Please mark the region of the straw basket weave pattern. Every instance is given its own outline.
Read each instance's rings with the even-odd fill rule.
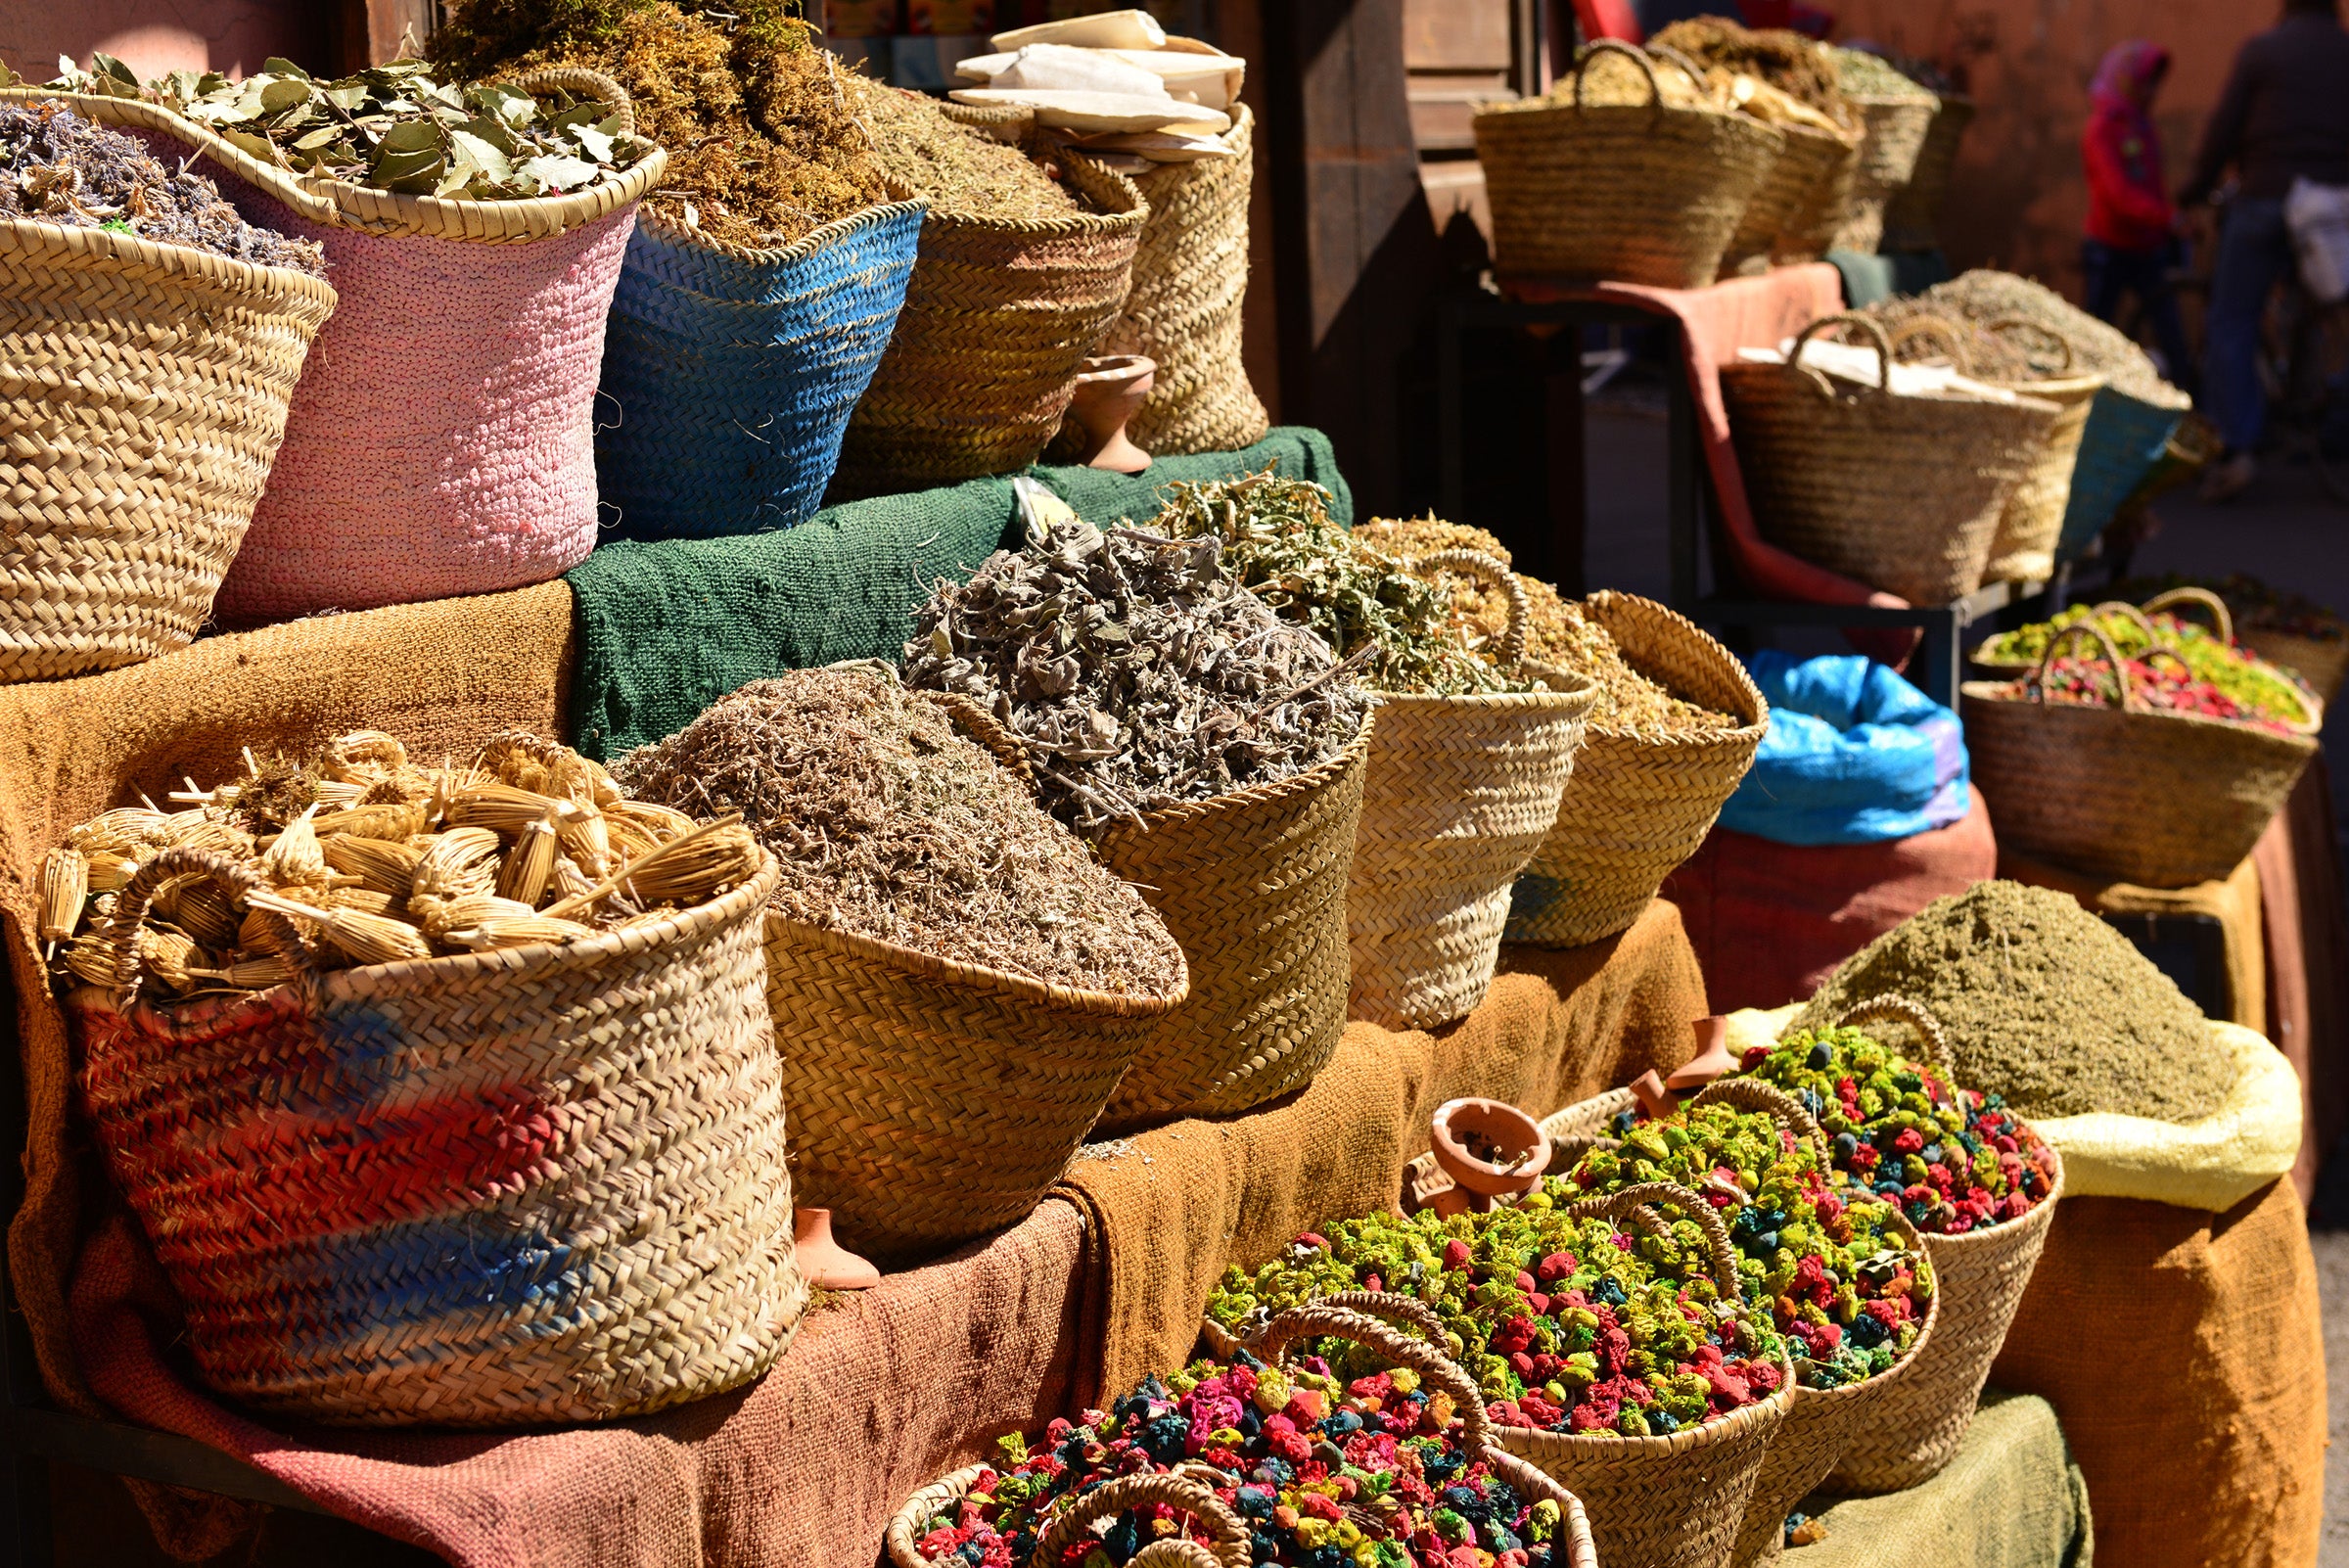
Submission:
[[[1105,1130],[1121,1130],[1182,1117],[1243,1111],[1303,1085],[1333,1054],[1345,1025],[1349,975],[1347,891],[1362,805],[1366,761],[1378,723],[1375,713],[1339,755],[1287,779],[1146,814],[1146,827],[1115,826],[1099,841],[1098,857],[1118,876],[1136,885],[1182,949],[1191,978],[1188,999],[1151,1025],[1102,1121]]]
[[[1720,643],[1666,607],[1634,595],[1603,591],[1586,600],[1585,613],[1612,635],[1630,666],[1677,693],[1739,720],[1735,728],[1682,735],[1646,735],[1590,724],[1552,828],[1515,885],[1504,940],[1549,946],[1578,946],[1618,934],[1635,922],[1671,871],[1696,851],[1748,768],[1768,726],[1769,707],[1739,662]]]
[[[216,590],[243,539],[285,431],[287,409],[312,339],[338,302],[331,286],[291,269],[266,267],[100,230],[15,219],[0,222],[0,374],[7,378],[8,487],[0,496],[0,681],[52,678],[115,668],[188,645],[208,617]]]
[[[834,472],[847,423],[886,349],[905,295],[925,205],[900,201],[826,224],[789,248],[754,249],[726,244],[645,217],[628,243],[610,316],[602,373],[603,415],[597,429],[597,467],[603,500],[616,508],[615,532],[635,539],[710,536],[795,526],[816,511]]]
[[[2040,580],[2052,575],[2055,548],[2061,534],[2082,438],[2096,394],[2105,384],[2101,376],[2069,376],[2018,386],[2013,390],[2058,406],[2044,441],[2003,510],[1994,535],[1984,578],[1990,581]]]
[[[1735,448],[1763,536],[1796,555],[1921,606],[1946,605],[1979,588],[2004,505],[2045,447],[2058,405],[2025,396],[2009,401],[1964,395],[1896,395],[1884,385],[1893,357],[1882,328],[1866,317],[1835,314],[1806,326],[1784,363],[1743,361],[1722,366],[1721,378]],[[1875,381],[1842,384],[1800,360],[1804,345],[1830,326],[1859,330],[1879,355]]]
[[[316,973],[267,992],[161,1008],[86,988],[70,995],[79,1098],[109,1167],[187,1309],[187,1344],[207,1384],[262,1409],[339,1424],[481,1426],[605,1419],[656,1409],[744,1383],[780,1355],[806,1303],[795,1262],[781,1095],[761,986],[756,918],[779,877],[770,858],[752,881],[695,909],[569,944]],[[185,849],[157,855],[124,892],[110,934],[126,956],[153,890],[174,875],[208,873],[242,895],[254,883],[231,861]],[[304,954],[302,938],[277,921],[288,952]]]
[[[1914,96],[1850,95],[1850,101],[1863,118],[1863,136],[1852,184],[1832,249],[1875,254],[1882,245],[1887,206],[1906,189],[1913,176],[1938,108],[1938,100],[1920,89]]]
[[[1253,115],[1242,105],[1223,140],[1234,156],[1160,166],[1133,179],[1150,211],[1132,264],[1132,289],[1100,352],[1147,356],[1157,366],[1152,390],[1127,433],[1145,450],[1163,455],[1240,449],[1262,439],[1270,422],[1242,362],[1243,303],[1248,278],[1248,216],[1252,183]]]
[[[1858,159],[1858,138],[1800,124],[1782,124],[1776,127],[1784,138],[1783,148],[1747,208],[1724,255],[1723,270],[1732,270],[1744,259],[1759,257],[1787,262],[1818,258],[1830,246],[1842,218]]]
[[[1005,221],[930,211],[924,218],[913,272],[893,338],[849,425],[835,481],[836,495],[854,496],[929,487],[1020,469],[1035,461],[1060,428],[1082,358],[1091,353],[1124,306],[1147,208],[1131,182],[1080,155],[1062,159],[1068,187],[1087,208],[1074,216]]]
[[[1704,288],[1715,281],[1724,252],[1785,144],[1780,130],[1745,115],[1707,109],[1667,107],[1658,97],[1643,105],[1592,105],[1580,102],[1584,73],[1577,70],[1574,101],[1495,108],[1476,115],[1472,123],[1492,211],[1496,269],[1505,276],[1579,275],[1673,289]],[[1643,51],[1604,39],[1585,54],[1585,64],[1603,52],[1623,52],[1637,61],[1655,93],[1653,67]]]
[[[1888,203],[1883,217],[1883,245],[1894,250],[1932,250],[1940,246],[1937,224],[1964,132],[1976,115],[1976,104],[1971,98],[1953,94],[1940,96],[1908,182]]]

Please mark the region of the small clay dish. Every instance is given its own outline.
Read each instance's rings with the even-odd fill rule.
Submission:
[[[1516,1196],[1538,1185],[1549,1163],[1550,1141],[1533,1118],[1506,1102],[1475,1097],[1451,1100],[1438,1108],[1432,1122],[1432,1151],[1440,1167],[1463,1189],[1486,1197]],[[1479,1151],[1499,1150],[1498,1160],[1484,1159]]]

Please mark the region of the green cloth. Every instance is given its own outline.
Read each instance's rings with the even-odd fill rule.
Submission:
[[[1953,277],[1947,259],[1939,250],[1881,254],[1830,251],[1824,258],[1838,269],[1848,307],[1858,310],[1895,295],[1913,295]]]
[[[1986,1390],[1959,1453],[1937,1477],[1905,1493],[1835,1502],[1819,1515],[1828,1532],[1824,1540],[1784,1553],[1783,1568],[2093,1568],[2094,1537],[2085,1481],[2070,1455],[2051,1406],[2043,1399]]]
[[[603,760],[667,736],[744,684],[787,670],[857,658],[898,659],[915,612],[941,577],[963,581],[1011,537],[1020,512],[1009,477],[830,506],[794,529],[722,538],[618,542],[603,546],[566,576],[574,592],[577,658],[570,701],[576,746]],[[1158,487],[1174,481],[1214,481],[1252,472],[1269,464],[1331,488],[1334,516],[1351,527],[1353,503],[1326,436],[1305,428],[1279,428],[1242,451],[1161,458],[1139,477],[1080,468],[1038,467],[1028,472],[1096,525],[1156,516]]]

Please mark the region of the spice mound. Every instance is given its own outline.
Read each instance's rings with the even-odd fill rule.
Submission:
[[[922,94],[888,87],[853,76],[847,83],[858,121],[868,131],[876,161],[891,179],[930,199],[932,212],[1000,222],[1072,216],[1083,210],[1078,201],[1030,157],[978,129],[950,120],[935,101]]]
[[[1690,1220],[1671,1219],[1668,1235],[1635,1238],[1607,1219],[1570,1220],[1539,1191],[1515,1206],[1443,1219],[1428,1210],[1408,1219],[1377,1214],[1298,1237],[1282,1257],[1252,1271],[1233,1266],[1208,1300],[1208,1316],[1241,1337],[1285,1308],[1340,1292],[1391,1290],[1414,1296],[1445,1320],[1448,1350],[1478,1385],[1496,1421],[1560,1432],[1666,1435],[1769,1398],[1781,1384],[1783,1341],[1768,1320],[1720,1300],[1703,1235]],[[1368,1353],[1324,1341],[1325,1351],[1344,1368]]]
[[[1216,537],[1240,579],[1287,621],[1312,630],[1344,656],[1363,655],[1361,679],[1382,692],[1443,696],[1526,691],[1532,683],[1479,657],[1455,626],[1445,589],[1412,570],[1405,560],[1329,519],[1328,490],[1308,481],[1281,479],[1271,467],[1237,481],[1172,484],[1154,530],[1176,538]]]
[[[918,614],[904,657],[908,685],[969,697],[1023,744],[1046,809],[1087,838],[1148,812],[1295,776],[1340,754],[1362,729],[1372,699],[1322,639],[1283,622],[1226,570],[1217,538],[1179,541],[1126,527],[1104,531],[1075,519],[1054,526],[1042,540],[992,556],[966,585],[942,582]]]
[[[360,730],[299,759],[247,757],[246,773],[209,789],[175,793],[185,809],[120,807],[75,827],[44,862],[40,932],[59,967],[58,980],[174,996],[260,990],[290,981],[298,972],[288,931],[320,970],[565,943],[648,922],[702,903],[753,878],[764,855],[739,823],[701,824],[665,807],[627,800],[602,767],[567,748],[519,731],[494,735],[469,763],[427,768],[411,762],[396,738]],[[142,931],[118,929],[119,899],[143,864],[166,850],[207,851],[257,876],[263,891],[239,896],[199,870],[171,876],[155,889]]]
[[[1136,891],[1096,862],[1083,843],[1037,807],[1023,783],[975,743],[957,734],[940,703],[905,691],[890,666],[864,663],[800,671],[744,686],[676,734],[618,760],[614,775],[639,797],[700,816],[735,810],[780,861],[783,877],[769,906],[784,917],[1060,986],[1122,994],[1167,994],[1183,973],[1179,948]]]
[[[1808,1108],[1829,1136],[1831,1161],[1854,1186],[1898,1203],[1911,1222],[1922,1233],[1956,1235],[2012,1221],[2027,1214],[2052,1190],[2054,1157],[2047,1145],[2007,1109],[2001,1095],[1953,1086],[1937,1072],[1900,1056],[1886,1045],[1854,1028],[1797,1029],[1773,1046],[1749,1048],[1738,1074],[1772,1084]]]
[[[1957,315],[1980,324],[2021,321],[2042,329],[2069,346],[2069,360],[2037,333],[2017,333],[2012,339],[2031,359],[2035,379],[2057,375],[2103,375],[2114,391],[2160,406],[2184,409],[2190,404],[2186,394],[2162,379],[2146,351],[2126,336],[2035,281],[1991,269],[1974,269],[1928,290],[1918,298],[1941,316]]]
[[[2233,1086],[2234,1067],[2227,1051],[2213,1041],[2200,1010],[2130,942],[2065,893],[1993,880],[1932,903],[1844,962],[1796,1021],[1801,1027],[1821,1028],[1864,1001],[1894,992],[1922,1002],[1939,1021],[1960,1079],[1997,1094],[2025,1116],[2049,1117],[2106,1112],[2185,1124],[2215,1114]]]
[[[1990,662],[2037,661],[2046,654],[2056,633],[2066,626],[2092,621],[2129,662],[2133,685],[2153,706],[2230,719],[2289,727],[2309,721],[2315,707],[2301,684],[2243,650],[2229,645],[2199,623],[2163,612],[2136,613],[2118,605],[2069,607],[2048,623],[2032,623],[1988,640],[1976,656]],[[2114,687],[2108,677],[2098,684],[2092,681],[2103,661],[2060,658],[2054,664],[2063,673],[2050,697],[2077,692],[2077,700],[2107,701]],[[2177,660],[2148,658],[2157,647],[2175,652]],[[2075,639],[2070,650],[2082,653],[2085,645]]]
[[[1343,1380],[1316,1355],[1275,1367],[1243,1353],[1230,1360],[1201,1360],[1163,1381],[1154,1375],[1104,1410],[1052,1420],[1035,1450],[1018,1433],[999,1441],[999,1461],[980,1474],[959,1506],[916,1524],[916,1550],[924,1560],[946,1565],[1027,1565],[1036,1543],[1079,1497],[1110,1478],[1175,1471],[1207,1483],[1249,1530],[1253,1562],[1286,1568],[1405,1568],[1418,1563],[1505,1563],[1517,1568],[1564,1568],[1562,1509],[1553,1499],[1527,1499],[1461,1445],[1451,1399],[1405,1366]],[[1062,1562],[1125,1563],[1155,1541],[1210,1541],[1195,1519],[1159,1504],[1119,1514],[1103,1536],[1080,1535]]]
[[[255,265],[288,267],[318,278],[326,275],[322,252],[316,244],[248,224],[209,180],[188,171],[166,169],[139,140],[123,132],[90,122],[60,102],[0,105],[0,216],[129,234],[155,243],[191,248]]]

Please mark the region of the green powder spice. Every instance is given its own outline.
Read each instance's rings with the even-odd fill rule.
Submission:
[[[2190,405],[2185,393],[2163,381],[2147,353],[2132,340],[2035,281],[1993,269],[1975,269],[1926,291],[1919,300],[1938,313],[1962,317],[1983,324],[2022,321],[2061,338],[2070,346],[2069,362],[2037,333],[2013,332],[2011,339],[2032,359],[2036,379],[2061,375],[2103,374],[2112,390],[2159,406],[2183,409]]]
[[[2000,1095],[2025,1118],[2110,1112],[2183,1124],[2212,1116],[2233,1084],[2232,1059],[2211,1038],[2199,1010],[2123,937],[2065,894],[1996,880],[1934,903],[1846,960],[1796,1020],[1797,1029],[1825,1029],[1861,1001],[1897,992],[1926,1004],[1943,1025],[1960,1084]]]

